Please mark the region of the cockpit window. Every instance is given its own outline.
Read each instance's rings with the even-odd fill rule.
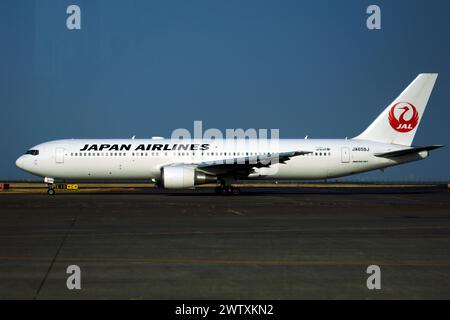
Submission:
[[[34,156],[39,155],[39,150],[29,150],[24,154],[29,154]]]

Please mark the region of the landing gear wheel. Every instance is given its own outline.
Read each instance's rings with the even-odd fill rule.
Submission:
[[[239,195],[240,193],[240,189],[237,187],[233,187],[229,188],[231,189],[231,194],[234,195]]]
[[[53,188],[49,188],[47,192],[49,196],[50,195],[55,195],[55,190]]]
[[[231,185],[227,185],[226,186],[225,181],[221,181],[220,180],[221,184],[215,187],[215,192],[216,194],[231,195],[239,195],[240,193],[240,189]]]

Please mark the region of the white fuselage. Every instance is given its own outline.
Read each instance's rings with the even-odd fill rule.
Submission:
[[[38,176],[60,179],[160,179],[162,167],[170,165],[190,165],[213,161],[265,155],[286,152],[294,150],[307,150],[313,153],[294,157],[283,163],[276,163],[269,167],[257,168],[245,178],[252,179],[322,179],[338,177],[379,169],[403,163],[422,159],[428,157],[428,151],[396,158],[395,160],[376,156],[373,154],[401,150],[404,146],[354,139],[280,139],[276,145],[269,143],[261,143],[261,140],[239,140],[228,144],[226,140],[206,141],[196,140],[178,141],[159,139],[73,139],[52,141],[37,145],[31,150],[37,150],[38,154],[24,154],[15,162],[19,168]],[[179,147],[184,144],[189,145],[188,150]]]
[[[313,180],[339,177],[387,167],[426,158],[429,150],[433,150],[443,146],[411,147],[417,129],[437,78],[436,73],[422,73],[359,135],[352,139],[215,139],[211,140],[121,139],[79,139],[50,141],[36,146],[29,150],[15,162],[18,167],[33,174],[44,177],[46,182],[52,184],[55,179],[154,179],[161,186],[168,189],[188,188],[201,184],[220,182],[228,191],[232,191],[230,181],[242,179],[304,179]],[[49,188],[49,194],[55,193]]]

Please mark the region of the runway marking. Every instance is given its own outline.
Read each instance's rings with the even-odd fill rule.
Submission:
[[[396,200],[400,200],[404,202],[414,202],[414,206],[415,205],[418,203],[420,203],[424,205],[425,207],[427,204],[428,203],[423,200],[425,199],[415,199],[411,197],[408,197],[407,193],[406,195],[405,193],[404,197],[396,195],[389,195],[388,194],[389,198]],[[404,205],[404,203],[400,203],[403,205]],[[437,204],[435,203],[433,202],[433,204]],[[386,198],[386,195],[385,196]]]
[[[292,204],[296,206],[308,207],[320,205],[321,206],[326,206],[333,207],[337,205],[337,204],[341,205],[345,205],[350,202],[352,206],[356,203],[365,203],[365,200],[354,199],[350,199],[347,197],[340,197],[340,199],[336,199],[332,201],[327,200],[328,194],[314,194],[312,198],[310,194],[304,194],[299,198],[294,198],[289,196],[277,195],[267,195],[266,197],[280,202],[281,203],[288,203]],[[288,194],[296,196],[300,194]],[[320,196],[324,196],[323,198]],[[262,203],[263,205],[266,203]]]
[[[87,262],[110,262],[164,264],[211,265],[255,265],[278,266],[355,266],[366,266],[375,261],[378,265],[396,267],[450,267],[450,263],[435,261],[385,261],[375,260],[372,258],[362,261],[313,261],[291,260],[250,260],[238,259],[234,260],[230,259],[182,259],[160,258],[130,257],[58,257],[58,263]],[[52,261],[54,257],[17,257],[7,256],[5,257],[0,257],[0,261],[16,261],[39,262],[45,262]]]
[[[120,232],[102,233],[94,232],[94,236],[124,236],[137,235],[141,236],[188,235],[203,235],[226,234],[240,234],[263,233],[293,233],[316,232],[326,232],[335,231],[339,232],[366,231],[389,231],[438,230],[450,230],[450,226],[413,226],[409,227],[370,227],[348,228],[316,228],[294,229],[278,229],[244,230],[207,231],[185,231],[151,232]],[[64,234],[48,234],[46,230],[46,233],[33,235],[27,234],[0,235],[0,239],[31,238],[59,238]],[[79,233],[80,229],[76,232],[71,234],[71,237],[93,236],[91,232],[87,233]]]
[[[37,290],[35,294],[33,299],[36,300],[43,286],[46,281],[51,270],[66,240],[76,221],[77,217],[76,215],[72,220],[70,225],[65,234],[53,258],[52,259],[48,269]]]
[[[244,214],[236,210],[230,209],[227,210],[227,211],[236,215],[243,216]]]

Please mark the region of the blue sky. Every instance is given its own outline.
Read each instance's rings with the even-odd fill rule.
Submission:
[[[357,135],[421,72],[439,72],[439,77],[414,143],[418,145],[437,144],[449,145],[450,91],[450,27],[448,21],[450,1],[266,1],[262,0],[218,1],[41,0],[2,0],[0,6],[0,104],[1,116],[0,139],[2,154],[0,161],[0,179],[21,179],[33,177],[15,168],[14,161],[27,148],[44,141],[62,138],[113,138],[167,136],[176,128],[192,128],[194,120],[202,120],[204,128],[279,128],[281,138],[343,138]],[[436,151],[427,160],[361,176],[380,179],[449,180],[450,147]],[[66,7],[71,4],[80,5],[82,13],[82,30],[70,31],[66,28]],[[382,15],[382,30],[371,31],[366,28],[366,7],[371,4],[380,5]]]

